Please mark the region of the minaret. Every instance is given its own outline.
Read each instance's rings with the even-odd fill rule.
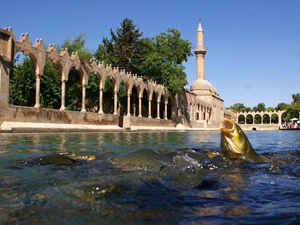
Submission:
[[[199,24],[197,32],[197,45],[194,49],[194,52],[196,56],[197,79],[205,79],[204,72],[204,57],[206,53],[206,48],[207,47],[203,46],[203,32],[201,24],[201,22],[199,22]]]

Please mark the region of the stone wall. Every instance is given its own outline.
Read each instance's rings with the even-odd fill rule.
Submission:
[[[130,117],[131,126],[147,126],[164,127],[174,127],[174,126],[171,120],[159,119],[154,118],[136,117]]]
[[[101,115],[96,113],[84,112],[71,111],[63,110],[65,111],[60,110],[40,108],[27,107],[15,106],[9,106],[6,112],[1,114],[0,119],[0,123],[1,125],[4,121],[21,122],[46,123],[53,123],[74,124],[78,124],[101,125],[118,125],[119,121],[117,115],[107,114],[103,114]]]
[[[247,125],[243,124],[239,124],[239,125],[242,129],[247,131],[248,130],[279,130],[279,124],[245,124]]]

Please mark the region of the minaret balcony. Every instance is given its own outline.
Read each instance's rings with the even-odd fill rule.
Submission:
[[[198,46],[194,48],[194,53],[197,54],[206,54],[207,48],[204,46]]]

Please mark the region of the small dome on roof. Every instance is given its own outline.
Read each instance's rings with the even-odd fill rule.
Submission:
[[[211,83],[206,80],[200,79],[196,79],[198,80],[194,81],[190,88],[191,91],[209,91],[213,93],[218,94],[216,89],[213,87]]]

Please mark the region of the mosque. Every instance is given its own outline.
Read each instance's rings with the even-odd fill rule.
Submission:
[[[224,110],[224,100],[220,98],[218,93],[216,89],[209,81],[205,80],[205,71],[204,62],[205,56],[207,49],[203,44],[203,31],[202,26],[200,21],[197,32],[197,46],[193,49],[196,56],[196,80],[192,84],[189,90],[185,90],[185,93],[181,93],[174,97],[178,99],[182,95],[186,95],[187,105],[182,102],[177,102],[178,107],[187,107],[188,119],[184,119],[180,121],[181,113],[177,114],[179,121],[176,122],[178,123],[182,122],[185,126],[187,126],[194,128],[215,128],[219,126],[224,117],[229,118],[236,121],[236,113],[231,110]]]

